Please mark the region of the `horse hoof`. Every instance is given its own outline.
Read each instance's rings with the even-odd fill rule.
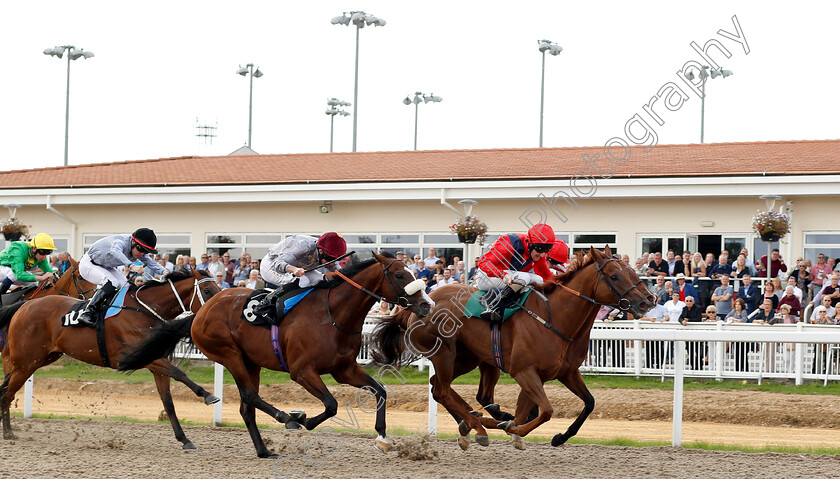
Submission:
[[[187,450],[195,450],[198,448],[191,442],[190,442],[183,444],[183,445],[182,449]]]
[[[551,444],[552,446],[557,447],[565,443],[567,439],[561,434],[558,434],[552,437]]]
[[[293,420],[290,420],[285,423],[286,430],[301,430],[302,426],[297,422]]]
[[[376,439],[374,444],[375,448],[384,453],[389,452],[393,446],[389,438],[379,435]]]
[[[204,398],[205,405],[209,405],[214,404],[220,401],[220,399],[216,396],[212,394]]]
[[[500,406],[496,403],[492,403],[485,406],[484,405],[484,410],[488,412],[491,416],[495,417],[496,415],[501,413]]]
[[[501,422],[496,426],[500,429],[507,431],[513,424],[513,422],[511,421],[503,421],[505,422]]]
[[[521,450],[525,450],[525,442],[523,438],[522,437],[515,434],[512,434],[513,441],[513,445],[516,449]]]
[[[458,430],[461,436],[465,436],[468,437],[471,430],[471,428],[462,420],[458,425]]]
[[[466,451],[469,448],[470,442],[469,436],[459,436],[458,440],[458,444],[462,450]]]
[[[477,417],[483,417],[483,413],[482,412],[473,410],[474,411],[469,411],[469,413]]]
[[[12,433],[4,433],[3,436],[5,440],[15,440],[18,438]]]
[[[484,447],[485,447],[489,446],[490,442],[489,441],[489,437],[487,436],[476,435],[475,438],[475,442],[480,445]]]
[[[292,410],[288,413],[291,420],[301,423],[305,421],[307,416],[305,411],[301,410]]]
[[[270,451],[266,451],[264,452],[260,452],[256,455],[261,458],[265,458],[274,459],[281,457],[279,455]]]

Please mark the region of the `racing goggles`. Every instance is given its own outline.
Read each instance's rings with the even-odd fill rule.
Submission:
[[[530,246],[532,246],[534,250],[538,252],[539,253],[547,253],[552,249],[553,245],[554,244],[534,244]]]
[[[36,249],[35,252],[35,254],[39,254],[41,255],[48,256],[52,254],[53,250],[45,249]]]

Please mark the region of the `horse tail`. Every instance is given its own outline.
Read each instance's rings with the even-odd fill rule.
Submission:
[[[128,351],[118,363],[118,370],[122,371],[139,369],[158,359],[170,356],[180,340],[189,336],[195,315],[191,314],[184,318],[166,322],[151,331],[148,337],[133,347],[129,347]]]
[[[399,366],[403,357],[405,349],[405,344],[404,339],[406,326],[406,322],[412,313],[408,310],[404,310],[392,316],[379,320],[372,334],[371,341],[374,346],[372,349],[372,357],[374,362],[381,365],[392,365]]]
[[[10,323],[11,319],[16,312],[23,306],[24,302],[20,300],[20,302],[5,306],[0,306],[0,329],[5,329]]]

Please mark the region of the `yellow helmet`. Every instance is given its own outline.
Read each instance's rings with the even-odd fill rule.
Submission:
[[[35,249],[46,250],[55,250],[55,246],[52,237],[45,233],[40,233],[35,235],[33,239],[29,241],[29,245]]]

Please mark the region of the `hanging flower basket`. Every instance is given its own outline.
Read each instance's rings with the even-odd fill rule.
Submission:
[[[2,233],[6,241],[18,241],[23,237],[29,236],[29,226],[21,223],[17,218],[10,218],[1,222],[0,221],[0,226],[2,226]]]
[[[760,212],[753,216],[752,223],[753,231],[759,235],[763,241],[771,242],[778,241],[790,232],[790,217],[785,214],[771,211]]]
[[[483,244],[486,237],[487,229],[487,225],[479,220],[476,216],[467,216],[460,219],[450,226],[450,233],[458,235],[459,242],[471,244],[477,241],[479,244]]]

